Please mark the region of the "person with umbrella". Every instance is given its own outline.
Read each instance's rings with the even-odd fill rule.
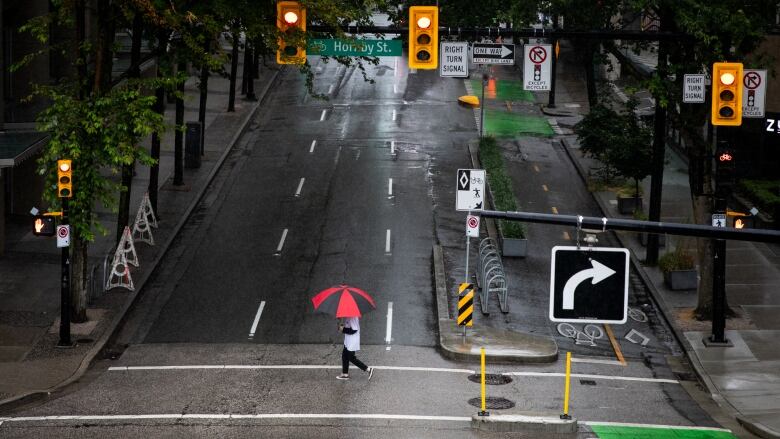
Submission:
[[[356,357],[356,353],[360,348],[360,324],[359,319],[363,313],[376,308],[375,302],[371,296],[361,289],[345,285],[338,285],[322,291],[312,298],[312,302],[316,311],[331,314],[340,319],[338,327],[340,332],[344,333],[344,346],[342,352],[342,372],[336,379],[345,380],[349,379],[348,371],[350,362],[363,371],[368,373],[368,381],[372,378],[374,369],[365,365]]]
[[[360,350],[360,326],[358,317],[346,317],[338,325],[340,332],[344,333],[344,346],[342,352],[342,373],[335,378],[342,380],[350,379],[348,371],[350,362],[363,371],[368,373],[368,380],[372,379],[374,368],[367,366],[356,357],[356,351]]]

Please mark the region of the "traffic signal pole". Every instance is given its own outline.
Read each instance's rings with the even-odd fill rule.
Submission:
[[[713,285],[712,322],[712,333],[709,339],[704,340],[706,344],[721,345],[728,345],[729,343],[725,336],[725,317],[726,309],[725,286],[726,254],[726,241],[723,239],[714,239]],[[726,214],[726,199],[718,197],[715,201],[714,213]]]
[[[70,302],[70,255],[69,253],[70,247],[66,246],[61,249],[61,318],[60,322],[58,347],[72,347],[70,328],[70,310],[71,306]],[[68,225],[68,197],[61,198],[62,206],[62,225]]]

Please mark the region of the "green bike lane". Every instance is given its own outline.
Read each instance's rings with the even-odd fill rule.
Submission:
[[[737,437],[728,430],[699,427],[648,426],[635,426],[593,423],[589,423],[588,425],[596,436],[601,439],[622,439],[626,438],[639,439],[736,439]]]

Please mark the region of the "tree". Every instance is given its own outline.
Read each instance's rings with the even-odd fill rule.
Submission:
[[[615,176],[633,180],[634,186],[634,197],[638,199],[639,195],[639,183],[651,173],[652,144],[652,132],[640,122],[636,111],[638,100],[632,95],[620,113],[612,109],[605,103],[598,103],[575,127],[580,143],[583,152],[600,161],[604,165],[600,172],[608,177]]]

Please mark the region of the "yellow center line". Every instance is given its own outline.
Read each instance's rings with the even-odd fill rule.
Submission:
[[[612,346],[618,360],[625,367],[627,364],[624,358],[621,350],[617,341],[614,336],[613,332],[609,324],[604,324],[604,327],[610,340]]]
[[[564,231],[563,234],[563,238],[566,240],[571,240],[571,238],[568,232]]]
[[[551,209],[554,214],[558,214],[558,212],[557,208],[553,206]]]
[[[537,173],[540,172],[540,170],[537,165],[534,165],[533,167],[536,173],[537,171]]]
[[[507,107],[507,111],[510,112],[512,111],[511,103],[509,101],[505,101],[506,107]]]
[[[546,192],[550,191],[549,190],[547,186],[548,185],[542,185],[543,190]]]

